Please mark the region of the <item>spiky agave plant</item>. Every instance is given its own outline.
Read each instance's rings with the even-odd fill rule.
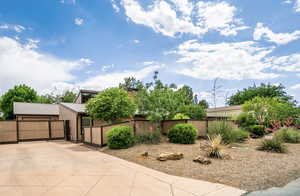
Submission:
[[[222,150],[223,152],[224,146],[222,142],[222,136],[220,135],[215,135],[211,137],[209,136],[208,135],[209,141],[209,145],[207,149],[208,151],[207,150],[207,155],[212,158],[217,158],[222,159],[223,157],[224,156]]]

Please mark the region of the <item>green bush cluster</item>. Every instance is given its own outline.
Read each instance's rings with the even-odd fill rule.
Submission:
[[[168,134],[169,141],[173,143],[186,144],[194,144],[197,137],[197,131],[195,127],[193,125],[189,124],[178,124],[171,128]]]
[[[267,133],[265,129],[265,126],[261,125],[252,125],[247,128],[245,129],[256,136],[261,137],[262,137]]]
[[[131,127],[127,126],[120,126],[112,129],[107,133],[107,137],[108,147],[111,149],[126,149],[134,145],[135,140],[134,135],[133,129]]]
[[[221,135],[224,143],[228,144],[238,142],[242,142],[246,140],[249,136],[249,132],[236,128],[233,127],[233,125],[225,121],[218,121],[220,122],[215,122],[211,125],[209,126],[208,130],[208,134],[212,137],[217,135]]]
[[[265,139],[263,140],[258,148],[259,150],[275,152],[280,153],[285,153],[287,151],[287,147],[286,146],[282,141],[283,140],[281,140],[276,137],[271,138],[273,139]]]
[[[186,115],[181,113],[177,113],[173,118],[173,120],[179,120],[186,119],[190,119],[190,117]]]
[[[240,127],[245,129],[246,128],[250,127],[250,126],[258,124],[256,120],[253,116],[254,115],[251,115],[247,113],[244,112],[242,113],[237,117],[236,122],[239,126]]]
[[[135,143],[138,144],[156,144],[160,143],[161,136],[160,133],[156,132],[154,133],[147,133],[139,134],[135,136]]]
[[[278,132],[277,130],[276,137],[284,142],[291,143],[300,143],[300,135],[299,131],[296,130],[292,128],[281,128]]]

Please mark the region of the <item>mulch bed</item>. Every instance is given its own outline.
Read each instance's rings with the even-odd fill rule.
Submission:
[[[206,143],[205,139],[197,140],[196,144],[188,145],[173,144],[168,142],[164,138],[164,141],[157,145],[137,145],[131,148],[122,150],[111,150],[107,148],[101,149],[102,152],[157,170],[173,175],[186,177],[224,184],[236,187],[244,190],[251,191],[260,190],[272,187],[279,187],[283,186],[289,182],[300,177],[300,144],[287,144],[288,148],[288,153],[284,154],[274,153],[255,150],[262,139],[251,139],[242,144],[233,145],[235,148],[226,148],[225,153],[230,155],[231,159],[221,160],[211,158],[212,164],[208,165],[203,165],[192,161],[196,156],[201,155],[205,156],[205,151],[200,149],[200,143]],[[184,153],[184,158],[181,160],[161,162],[155,159],[159,154],[165,152],[180,152]],[[140,155],[145,152],[149,152],[149,157],[144,157]]]

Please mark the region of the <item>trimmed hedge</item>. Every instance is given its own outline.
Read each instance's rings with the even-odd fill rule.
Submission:
[[[194,144],[197,137],[197,131],[195,127],[191,124],[178,124],[171,128],[168,134],[169,141],[173,143],[186,144]]]
[[[135,141],[134,137],[134,133],[132,128],[128,126],[121,126],[113,128],[109,132],[108,130],[107,137],[108,147],[111,149],[126,149],[134,145],[134,141]]]

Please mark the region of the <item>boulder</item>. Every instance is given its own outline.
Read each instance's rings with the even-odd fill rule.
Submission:
[[[211,160],[208,159],[202,156],[198,156],[192,161],[202,164],[207,165],[211,164]]]
[[[179,160],[183,158],[183,153],[164,153],[160,154],[157,158],[157,160],[161,161],[174,160]]]
[[[141,154],[141,156],[146,157],[150,156],[149,155],[149,153],[147,152],[145,152]]]

